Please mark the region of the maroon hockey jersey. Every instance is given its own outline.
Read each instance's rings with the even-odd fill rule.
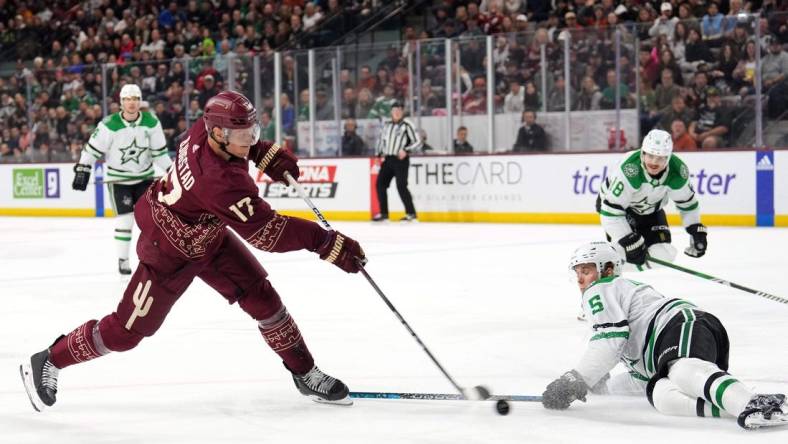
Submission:
[[[196,124],[186,133],[178,147],[176,159],[166,175],[155,182],[135,206],[135,218],[141,230],[141,236],[156,239],[160,253],[190,260],[201,260],[216,251],[229,226],[250,244],[259,249],[272,252],[283,252],[302,249],[316,251],[327,238],[327,232],[314,222],[280,215],[258,196],[259,190],[248,171],[248,160],[236,158],[225,160],[213,151],[207,141],[208,136],[204,125]],[[262,141],[251,147],[249,158],[257,158],[260,150],[267,150],[272,143]],[[146,254],[140,249],[141,241],[138,245],[139,258],[144,262]]]

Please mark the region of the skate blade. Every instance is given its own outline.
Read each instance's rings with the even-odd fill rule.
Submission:
[[[38,396],[33,378],[32,367],[28,364],[22,364],[19,368],[22,381],[29,399],[34,409],[39,412],[42,412],[46,406]]]
[[[756,413],[749,416],[745,421],[745,428],[748,430],[756,430],[762,427],[771,427],[788,425],[788,415],[784,415],[773,413],[771,419],[765,419],[762,413]]]
[[[341,399],[337,400],[328,400],[315,395],[308,395],[308,397],[317,403],[333,405],[344,406],[353,406],[353,399],[349,395]]]

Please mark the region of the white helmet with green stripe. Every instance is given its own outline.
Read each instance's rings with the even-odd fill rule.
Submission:
[[[621,257],[610,243],[598,241],[585,244],[577,248],[572,255],[569,265],[570,271],[573,271],[575,266],[582,264],[594,264],[601,278],[608,262],[613,264],[613,275],[618,276],[621,274],[621,269],[624,263]]]

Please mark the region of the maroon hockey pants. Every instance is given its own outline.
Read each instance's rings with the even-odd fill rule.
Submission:
[[[134,273],[115,312],[106,316],[99,321],[90,320],[56,341],[50,349],[50,360],[57,368],[62,368],[98,357],[112,351],[125,351],[134,348],[143,338],[156,333],[172,307],[197,276],[219,293],[231,304],[235,302],[256,321],[267,344],[277,353],[292,372],[302,374],[310,370],[314,362],[297,326],[282,303],[280,297],[267,279],[267,273],[245,245],[232,233],[227,231],[217,252],[196,262],[157,254],[157,242],[141,236],[139,248],[141,261]]]

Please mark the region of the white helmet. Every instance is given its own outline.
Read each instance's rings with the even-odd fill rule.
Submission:
[[[142,94],[140,88],[135,84],[130,83],[123,86],[120,92],[120,99],[128,97],[136,97],[142,99]]]
[[[621,273],[621,269],[624,263],[621,257],[610,243],[598,241],[582,245],[575,250],[570,260],[569,269],[573,271],[575,266],[582,264],[595,264],[600,277],[605,269],[605,265],[609,263],[613,263],[613,274],[618,277]]]
[[[641,150],[644,153],[662,157],[668,157],[672,154],[673,144],[671,134],[663,130],[653,129],[644,137]]]

